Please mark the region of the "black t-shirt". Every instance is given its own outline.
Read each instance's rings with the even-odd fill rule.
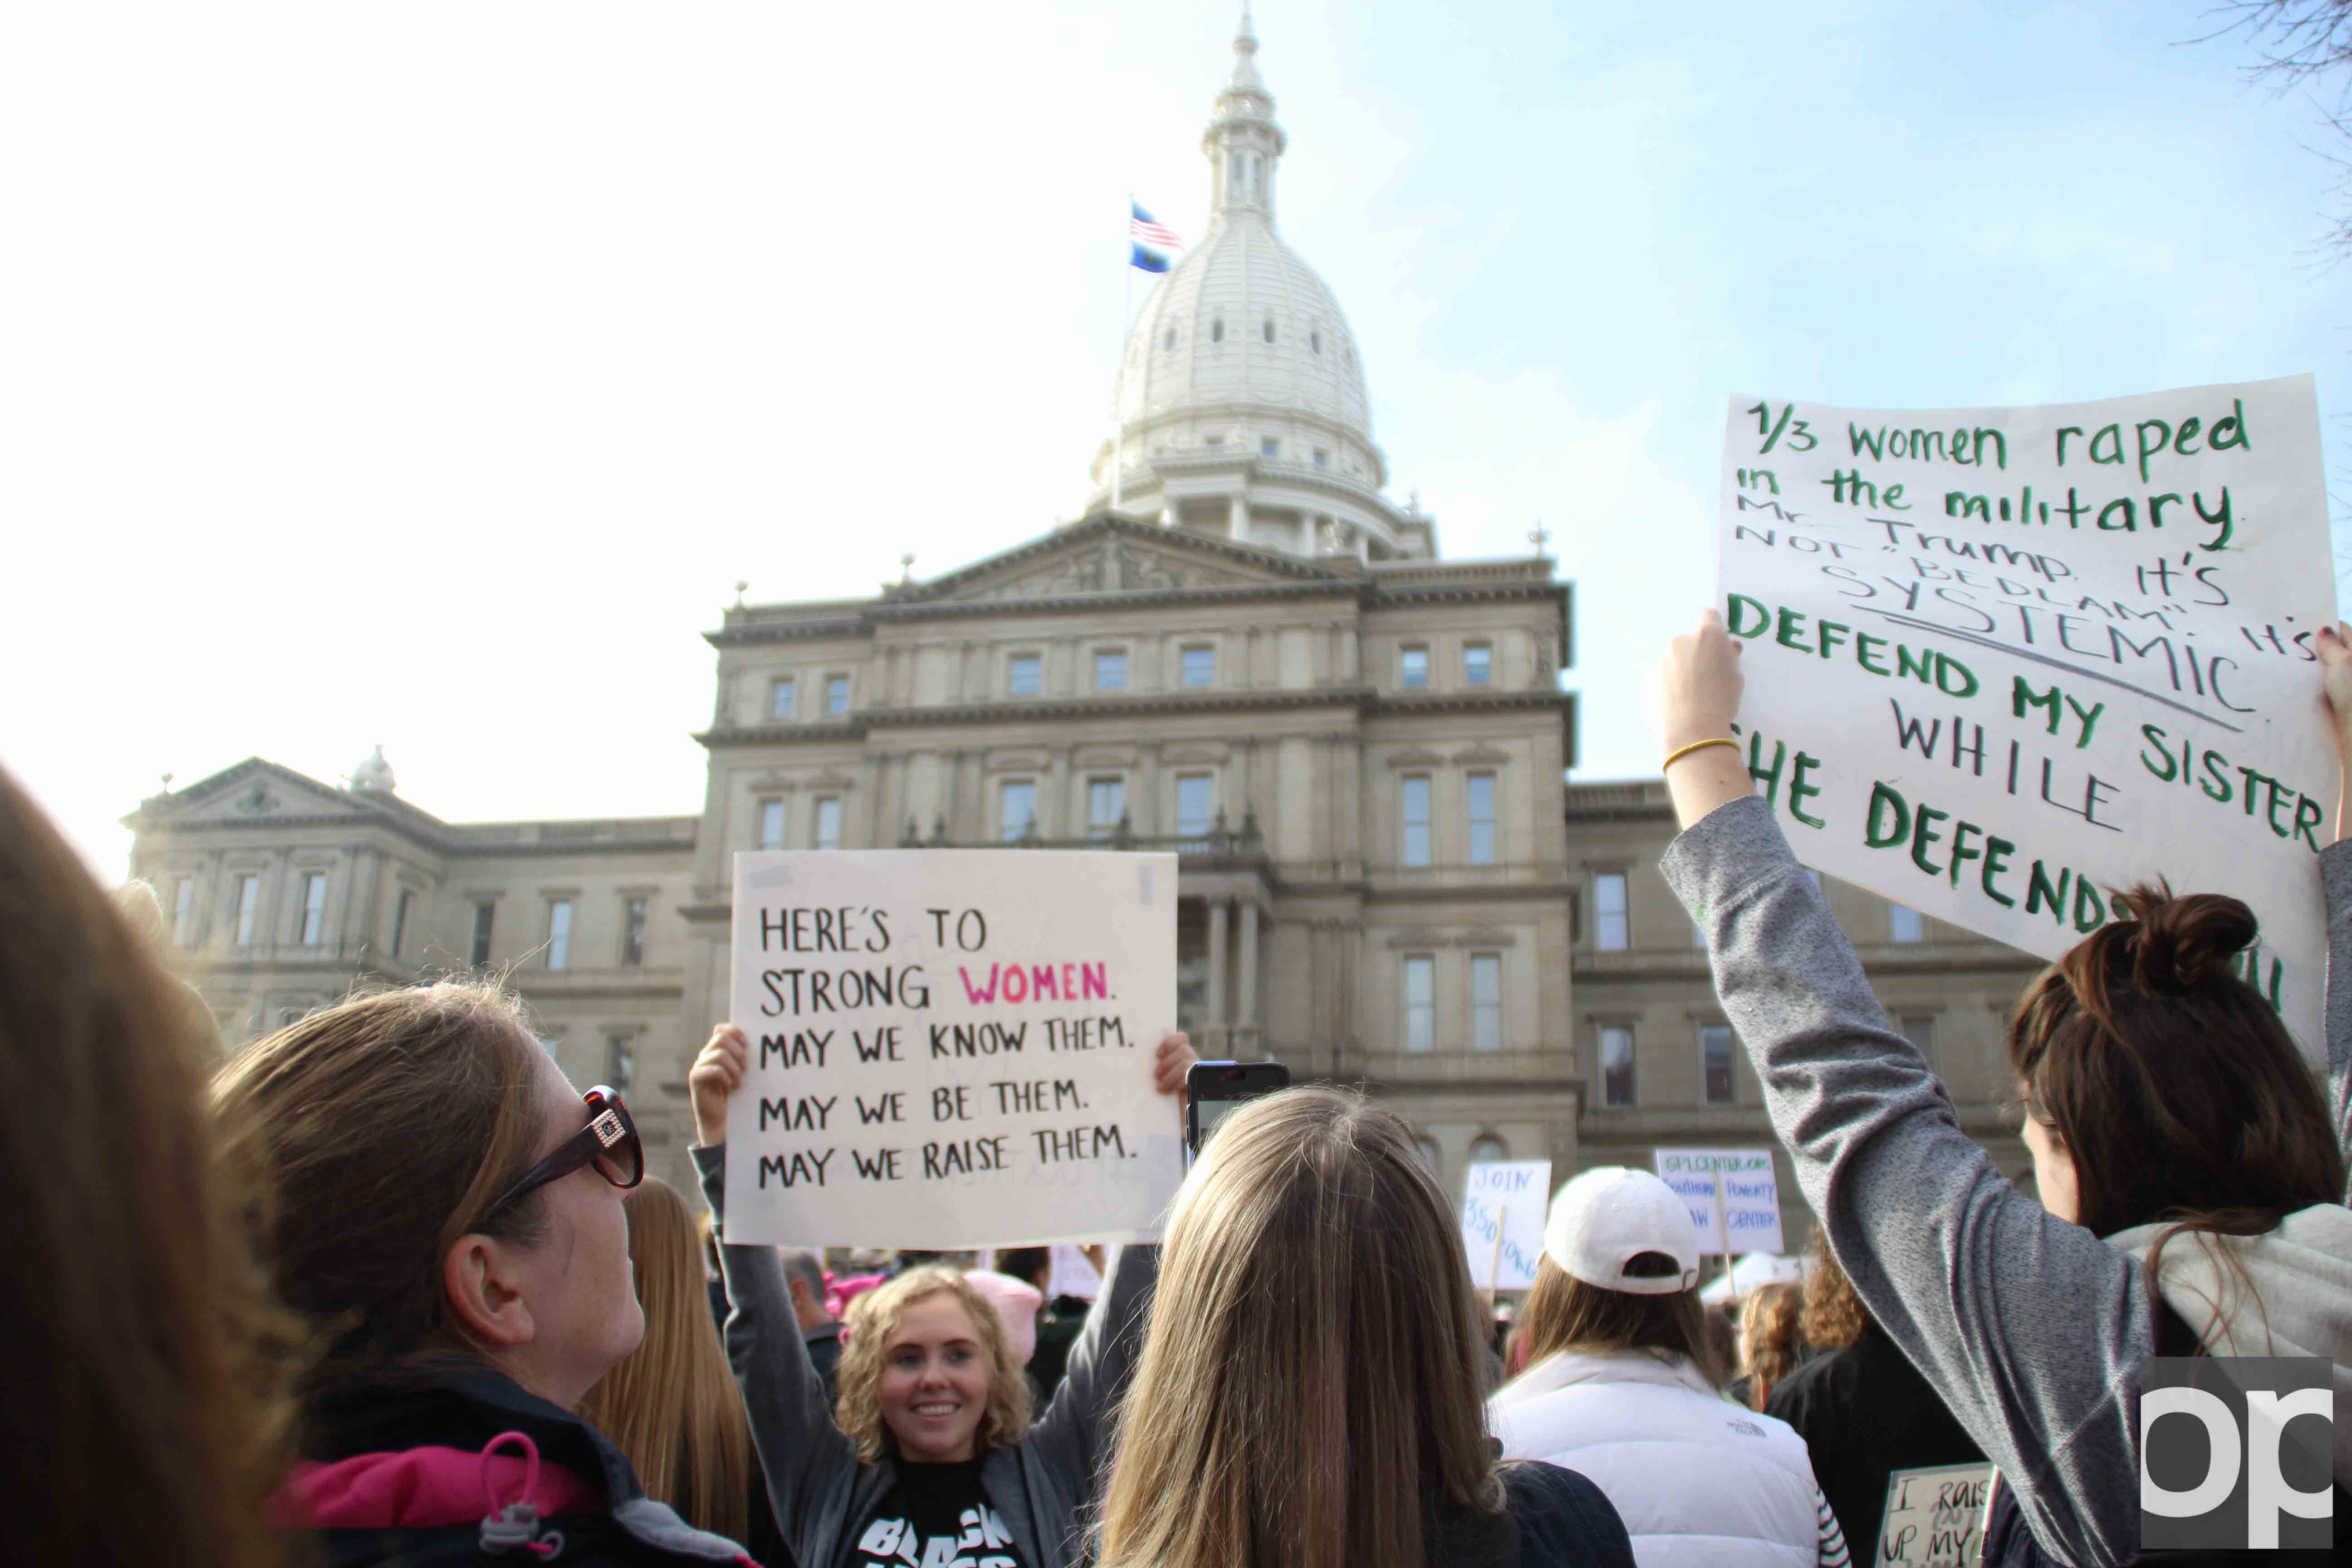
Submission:
[[[982,1458],[958,1463],[898,1463],[896,1482],[857,1542],[850,1561],[856,1568],[1031,1568],[1019,1556],[1009,1528],[987,1500],[982,1483]]]

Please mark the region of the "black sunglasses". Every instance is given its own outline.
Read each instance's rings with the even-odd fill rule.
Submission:
[[[485,1211],[483,1224],[532,1191],[593,1163],[601,1175],[614,1186],[625,1190],[637,1186],[644,1177],[644,1156],[640,1137],[619,1093],[601,1084],[583,1092],[583,1099],[591,1115],[587,1126],[537,1163]]]

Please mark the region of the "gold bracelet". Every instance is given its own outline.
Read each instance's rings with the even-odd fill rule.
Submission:
[[[1675,763],[1693,753],[1705,749],[1717,746],[1732,747],[1736,752],[1739,743],[1737,740],[1727,737],[1717,737],[1699,741],[1677,749],[1665,757],[1661,765],[1661,772],[1670,769]]]

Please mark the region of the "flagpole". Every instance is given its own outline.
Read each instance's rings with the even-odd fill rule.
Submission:
[[[1118,405],[1123,385],[1125,344],[1129,328],[1134,250],[1133,226],[1134,199],[1130,191],[1127,197],[1129,211],[1122,216],[1122,240],[1129,254],[1122,259],[1123,286],[1119,332],[1116,341],[1118,368],[1114,379],[1114,461],[1111,510],[1120,510],[1123,501],[1123,424]]]

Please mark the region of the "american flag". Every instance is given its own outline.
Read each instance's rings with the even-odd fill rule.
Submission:
[[[1181,249],[1184,244],[1174,232],[1160,223],[1139,205],[1130,201],[1131,213],[1130,237],[1150,246],[1170,249]]]

